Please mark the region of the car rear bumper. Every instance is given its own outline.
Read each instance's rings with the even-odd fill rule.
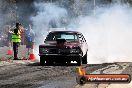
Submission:
[[[39,56],[54,57],[81,57],[81,54],[39,54]]]
[[[81,58],[81,55],[77,54],[70,54],[66,55],[60,54],[39,54],[41,60],[42,59],[50,59],[54,60],[52,59],[57,60],[57,59],[60,60],[58,59],[69,60],[78,60],[76,59]]]
[[[81,56],[81,54],[39,54],[39,56]]]

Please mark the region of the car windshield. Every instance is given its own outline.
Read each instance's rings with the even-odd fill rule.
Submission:
[[[49,33],[49,35],[47,35],[47,37],[45,41],[56,41],[56,39],[65,39],[65,40],[70,42],[74,41],[72,42],[77,41],[78,41],[78,38],[76,33],[65,33],[59,32],[61,33],[56,32],[58,33]]]

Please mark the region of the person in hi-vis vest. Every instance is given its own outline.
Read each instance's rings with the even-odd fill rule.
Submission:
[[[14,55],[14,60],[18,60],[17,53],[18,55],[18,48],[21,41],[20,30],[22,25],[20,23],[16,23],[16,28],[15,28],[13,33],[12,36],[13,47]]]

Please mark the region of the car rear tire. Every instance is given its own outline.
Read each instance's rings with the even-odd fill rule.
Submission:
[[[45,61],[46,62],[45,58],[42,56],[40,56],[40,64],[41,66],[45,66],[46,65]]]
[[[82,60],[82,64],[87,64],[87,53],[83,56]]]
[[[78,58],[77,61],[77,65],[80,66],[82,65],[82,58]]]

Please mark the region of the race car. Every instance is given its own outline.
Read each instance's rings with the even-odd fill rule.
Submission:
[[[57,63],[66,64],[71,64],[71,60],[72,61],[78,62],[76,64],[79,66],[83,64],[87,64],[87,58],[88,46],[84,37],[82,33],[74,31],[51,31],[53,32],[49,32],[44,42],[44,44],[40,45],[39,46],[40,65],[52,65]]]

